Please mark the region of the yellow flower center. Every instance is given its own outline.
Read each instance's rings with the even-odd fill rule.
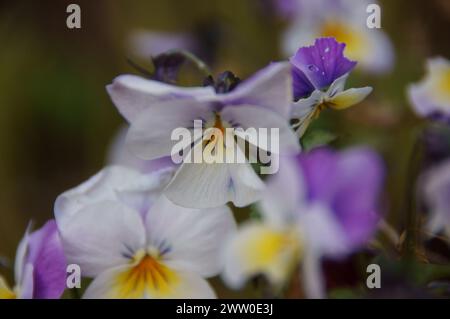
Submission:
[[[175,271],[163,264],[159,254],[148,253],[143,251],[139,251],[132,260],[133,267],[127,271],[120,274],[117,279],[117,290],[114,294],[116,298],[129,298],[134,299],[141,298],[145,296],[158,297],[162,298],[170,295],[178,281],[178,277]]]

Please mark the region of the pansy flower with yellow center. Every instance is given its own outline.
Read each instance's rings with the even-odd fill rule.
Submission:
[[[374,233],[379,217],[377,210],[377,199],[382,185],[383,169],[378,155],[367,149],[354,149],[337,153],[327,149],[317,149],[312,152],[281,160],[279,172],[269,179],[261,205],[262,219],[249,222],[241,227],[235,236],[229,240],[224,254],[225,266],[223,275],[225,282],[234,288],[239,288],[249,279],[254,276],[264,274],[274,287],[281,288],[300,266],[300,278],[306,296],[312,298],[324,297],[324,280],[321,269],[321,257],[341,258],[357,250],[369,240]]]
[[[257,142],[263,139],[270,140],[269,134],[276,129],[279,133],[279,153],[298,152],[300,144],[289,124],[292,99],[292,82],[290,65],[286,61],[271,64],[244,81],[232,86],[181,87],[132,75],[122,75],[115,79],[107,88],[112,100],[120,112],[130,124],[126,145],[136,156],[146,160],[151,160],[170,156],[177,142],[172,139],[172,133],[178,129],[187,129],[193,136],[193,141],[185,151],[184,155],[189,158],[199,150],[208,147],[215,147],[214,152],[233,149],[245,161],[210,161],[210,157],[200,163],[183,161],[173,178],[163,193],[173,202],[183,207],[198,208],[216,207],[231,202],[240,208],[259,200],[264,184],[245,157],[247,152],[237,140],[242,141],[246,138],[242,132],[248,129],[254,129],[257,136],[249,141],[258,149],[265,149]],[[195,138],[194,129],[196,121],[201,123],[202,129],[216,129],[221,132],[228,128],[234,128],[231,138],[212,142],[209,138]],[[232,145],[223,145],[226,140],[231,141]],[[265,134],[258,129],[266,129]]]
[[[441,57],[437,57],[429,60],[427,64],[427,75],[421,82],[410,86],[408,90],[408,95],[415,112],[421,116],[428,117],[450,123],[450,61]]]
[[[14,288],[10,288],[5,279],[0,275],[0,299],[56,299],[60,298],[66,287],[66,260],[58,233],[55,221],[53,220],[48,222],[40,229],[31,233],[27,232],[19,245],[17,250],[14,271],[15,282],[16,284]]]
[[[299,136],[303,135],[311,121],[319,116],[320,112],[326,108],[330,108],[336,110],[341,110],[347,108],[360,102],[372,91],[371,87],[344,89],[348,75],[357,63],[348,59],[342,54],[345,48],[345,44],[339,43],[333,38],[321,38],[316,40],[313,46],[300,48],[297,52],[290,60],[292,68],[294,95],[291,117],[295,121],[294,126]]]
[[[359,67],[363,70],[372,73],[383,73],[391,70],[394,62],[394,51],[391,42],[385,33],[377,28],[369,28],[366,23],[369,15],[366,11],[369,5],[378,4],[373,0],[313,0],[290,0],[289,3],[291,23],[284,35],[282,46],[286,55],[292,55],[298,47],[311,44],[315,38],[324,37],[334,37],[337,41],[347,43],[347,55],[352,59],[359,61]],[[286,0],[275,0],[277,6],[282,12],[286,10]]]
[[[79,265],[83,276],[94,278],[85,292],[84,298],[109,298],[113,299],[132,298],[215,298],[215,293],[205,279],[221,272],[220,248],[224,241],[235,229],[235,221],[229,208],[225,206],[204,210],[189,209],[177,206],[161,195],[161,191],[167,183],[170,172],[166,170],[144,175],[130,169],[116,166],[106,168],[88,181],[58,197],[55,206],[55,214],[68,261]]]

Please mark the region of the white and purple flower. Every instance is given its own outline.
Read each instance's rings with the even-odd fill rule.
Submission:
[[[195,120],[200,120],[205,129],[214,128],[222,131],[226,128],[279,129],[279,152],[298,151],[299,147],[297,139],[289,125],[292,99],[292,83],[289,63],[273,63],[247,80],[239,84],[230,92],[217,93],[212,86],[191,88],[183,88],[131,75],[120,75],[107,89],[118,110],[131,124],[127,139],[128,148],[142,159],[151,160],[171,155],[175,142],[171,140],[171,133],[178,128],[189,128],[192,132]],[[264,185],[249,163],[190,163],[184,162],[178,169],[174,177],[165,190],[165,195],[176,204],[186,207],[197,208],[215,207],[231,202],[238,206],[245,206],[258,200]],[[202,141],[197,141],[187,153],[191,152],[196,147],[202,147]],[[217,147],[225,147],[224,144],[216,143]],[[246,153],[238,147],[237,152]]]
[[[358,61],[362,70],[373,73],[384,73],[391,70],[394,62],[394,51],[391,43],[387,35],[379,29],[371,29],[367,27],[366,22],[368,15],[366,10],[369,5],[378,3],[373,0],[316,0],[312,1],[306,0],[278,0],[279,11],[283,12],[290,8],[291,23],[283,38],[282,47],[286,55],[292,55],[299,46],[311,45],[315,38],[324,37],[334,37],[340,42],[347,43],[348,54],[351,59]]]
[[[66,260],[58,233],[55,221],[51,220],[45,224],[42,228],[32,233],[27,232],[19,245],[17,250],[14,271],[16,286],[12,289],[8,286],[5,280],[0,275],[0,299],[56,299],[60,298],[66,287]]]
[[[420,116],[433,118],[450,124],[450,61],[441,57],[437,57],[429,60],[427,64],[427,73],[424,79],[420,83],[412,85],[408,88],[408,96],[415,112]]]
[[[378,155],[368,149],[358,148],[338,153],[325,149],[317,149],[309,153],[301,154],[295,157],[283,159],[280,164],[280,171],[268,181],[267,190],[261,204],[262,220],[247,222],[228,244],[225,254],[224,280],[232,287],[240,288],[248,278],[258,274],[265,274],[270,282],[277,287],[285,283],[300,262],[302,271],[301,279],[306,295],[311,298],[319,298],[324,296],[324,288],[320,261],[322,257],[337,258],[343,257],[360,248],[374,235],[380,217],[378,213],[377,200],[381,190],[383,178],[383,167]]]
[[[94,278],[83,297],[88,298],[126,299],[149,298],[215,298],[215,293],[205,279],[221,272],[220,249],[225,239],[232,234],[236,226],[231,210],[226,206],[205,210],[189,209],[177,206],[160,193],[170,179],[171,170],[164,170],[144,175],[125,167],[114,166],[106,168],[81,185],[60,195],[55,204],[55,215],[68,260],[79,265],[83,276]]]
[[[347,108],[360,102],[368,96],[372,92],[372,87],[354,88],[345,90],[345,84],[349,74],[355,66],[356,62],[350,60],[345,57],[343,53],[346,46],[342,43],[338,43],[334,38],[321,38],[316,40],[313,46],[300,48],[290,60],[292,67],[294,98],[291,117],[297,121],[294,125],[299,136],[303,135],[311,121],[319,116],[320,112],[327,108],[338,110]]]

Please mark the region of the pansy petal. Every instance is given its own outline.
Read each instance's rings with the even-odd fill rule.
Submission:
[[[126,264],[140,248],[144,247],[145,243],[145,230],[142,219],[138,213],[120,202],[104,201],[105,202],[96,203],[86,207],[81,210],[71,218],[69,223],[60,229],[61,236],[65,252],[69,263],[75,263],[80,266],[85,276],[93,277],[106,269],[116,266]]]
[[[227,107],[222,110],[221,115],[223,120],[230,123],[234,123],[245,130],[250,129],[256,130],[258,137],[257,141],[258,143],[258,147],[266,150],[269,144],[265,146],[260,143],[261,138],[265,137],[269,141],[272,139],[273,129],[278,129],[279,138],[273,142],[279,144],[279,149],[272,147],[271,153],[298,152],[300,148],[297,138],[289,125],[288,121],[276,113],[271,111],[262,109],[258,107],[249,105],[243,105],[238,107]],[[237,130],[235,134],[240,137],[245,136]],[[265,133],[259,129],[266,129]]]
[[[194,129],[194,120],[205,122],[214,117],[214,113],[211,110],[208,104],[186,99],[187,100],[176,100],[163,103],[159,103],[148,110],[140,114],[139,118],[134,121],[129,131],[127,138],[127,143],[130,150],[136,155],[144,159],[154,159],[166,156],[170,156],[174,146],[178,142],[171,140],[172,132],[178,128],[185,128]]]
[[[447,234],[450,238],[450,164],[450,160],[447,160],[442,163],[434,167],[427,171],[420,181],[421,192],[422,192],[426,203],[430,210],[430,219],[428,223],[428,229],[435,234],[443,230],[447,230]]]
[[[126,136],[128,132],[129,126],[125,126],[120,128],[113,139],[109,148],[107,159],[108,165],[121,166],[129,167],[145,174],[147,174],[166,168],[175,166],[170,156],[157,159],[153,160],[143,160],[139,158],[135,155],[130,152],[128,148],[125,144],[126,140]]]
[[[325,297],[325,289],[324,276],[322,272],[321,258],[312,251],[308,251],[310,252],[305,252],[301,266],[301,281],[303,285],[304,292],[307,297],[313,299],[320,299]]]
[[[215,93],[212,87],[185,88],[167,84],[153,80],[149,80],[133,75],[122,75],[114,79],[113,83],[107,86],[107,90],[113,102],[127,121],[131,123],[138,119],[143,111],[158,105],[160,102],[177,99],[190,98],[196,98],[200,100],[213,98]]]
[[[0,299],[15,299],[16,297],[15,293],[14,293],[8,285],[5,279],[0,275]]]
[[[146,222],[148,245],[157,248],[162,255],[163,262],[171,268],[189,271],[205,277],[213,276],[220,272],[222,268],[220,254],[224,241],[234,233],[236,227],[234,218],[230,209],[226,206],[210,209],[193,209],[185,208],[175,205],[164,196],[162,196],[154,205],[147,216]]]
[[[215,294],[208,282],[196,274],[186,272],[174,271],[170,277],[160,278],[157,279],[150,276],[130,276],[130,272],[133,271],[131,266],[123,266],[109,269],[97,276],[88,288],[83,296],[84,299],[154,299],[158,298],[173,299],[206,299],[215,298]]]
[[[19,283],[18,294],[17,298],[22,299],[33,299],[34,297],[34,283],[35,283],[33,274],[34,272],[34,268],[33,264],[29,263],[27,263],[24,268],[22,282]]]
[[[264,274],[273,285],[280,286],[286,280],[295,267],[298,261],[300,250],[301,249],[295,236],[287,233],[282,229],[275,228],[268,225],[257,222],[251,222],[242,226],[234,237],[228,241],[224,254],[225,264],[223,275],[224,281],[231,287],[237,289],[243,286],[246,281],[257,275]]]
[[[42,228],[32,233],[29,238],[29,249],[27,262],[32,264],[34,268],[33,274],[31,280],[34,280],[33,298],[38,299],[56,299],[60,297],[66,288],[66,258],[64,254],[62,244],[58,232],[55,221],[51,220],[45,224]]]
[[[328,100],[328,104],[332,108],[338,110],[344,109],[359,103],[367,97],[372,91],[372,87],[366,87],[362,88],[353,88],[349,89],[337,94],[332,98]]]
[[[271,64],[258,72],[248,79],[238,85],[237,88],[230,93],[223,96],[223,100],[224,104],[233,105],[255,105],[275,112],[285,118],[289,117],[290,108],[290,104],[292,100],[292,88],[291,69],[289,63],[279,62]]]
[[[78,186],[61,194],[56,200],[55,205],[55,217],[59,228],[63,227],[78,211],[94,203],[97,203],[106,200],[117,200],[117,191],[123,188],[127,188],[130,184],[134,183],[140,178],[140,174],[136,171],[129,168],[118,166],[111,166],[104,169],[89,179]]]
[[[297,219],[297,212],[307,199],[307,191],[304,179],[296,162],[291,157],[281,156],[279,171],[275,174],[269,177],[266,182],[266,188],[264,192],[260,203],[261,211],[265,220],[271,224],[280,227],[287,226]]]
[[[24,273],[24,269],[27,261],[26,258],[28,252],[29,240],[29,236],[31,227],[31,223],[29,223],[26,231],[24,236],[20,242],[17,249],[15,258],[14,269],[14,278],[16,283],[19,284],[22,282]]]
[[[356,63],[345,58],[343,52],[345,48],[345,43],[339,43],[333,38],[320,38],[315,41],[313,46],[300,48],[295,55],[290,60],[293,66],[297,68],[304,73],[316,89],[320,90],[328,86],[336,79],[349,72],[355,67]]]

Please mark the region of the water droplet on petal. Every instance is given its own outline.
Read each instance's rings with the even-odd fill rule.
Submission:
[[[328,48],[327,46],[324,51],[326,53],[328,53],[330,50],[329,46]]]
[[[319,70],[317,66],[310,64],[312,65],[308,65],[308,70],[312,72],[318,72]]]

